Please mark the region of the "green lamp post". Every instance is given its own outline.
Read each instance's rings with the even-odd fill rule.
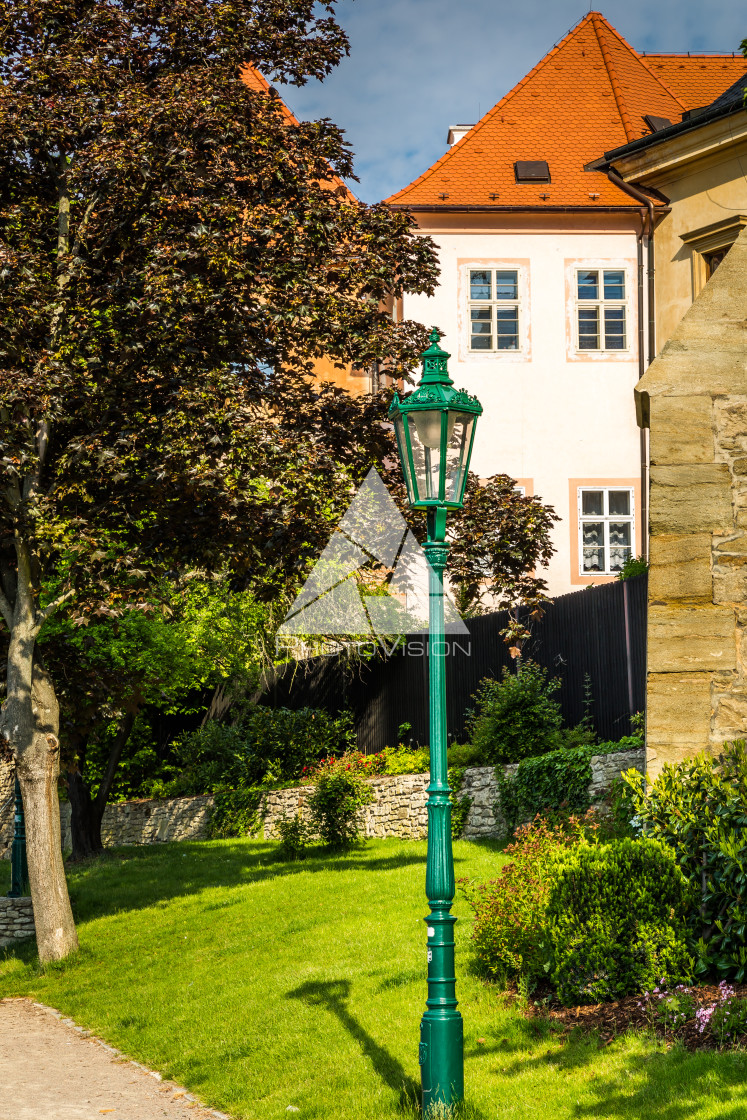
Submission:
[[[426,889],[430,912],[427,918],[428,998],[421,1024],[419,1056],[422,1078],[423,1113],[427,1117],[437,1104],[451,1105],[463,1099],[463,1024],[455,993],[454,930],[455,917],[450,914],[455,891],[451,829],[451,805],[448,785],[445,674],[445,644],[443,575],[449,550],[445,538],[447,510],[462,507],[477,418],[483,411],[477,399],[453,388],[447,366],[449,355],[439,347],[439,332],[434,329],[430,335],[431,345],[423,354],[423,375],[416,389],[401,401],[396,393],[388,415],[393,420],[410,506],[427,510],[427,541],[424,546],[429,566],[429,679],[430,779],[428,790],[428,833]]]

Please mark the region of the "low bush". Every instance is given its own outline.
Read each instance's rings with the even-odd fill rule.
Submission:
[[[547,928],[552,945],[552,977],[562,1003],[594,1002],[638,993],[662,983],[675,984],[689,980],[694,962],[687,949],[687,920],[693,901],[691,888],[676,863],[672,851],[661,842],[649,839],[626,839],[603,845],[579,845],[560,859],[553,872],[547,905]]]
[[[697,893],[699,905],[691,911],[689,923],[690,942],[696,957],[696,971],[700,976],[710,972],[742,982],[747,974],[747,849],[743,839],[747,822],[747,748],[743,739],[725,746],[723,754],[715,758],[701,754],[676,765],[666,765],[645,796],[643,777],[635,771],[627,771],[623,776],[629,791],[630,826],[637,833],[659,839],[671,849],[680,868]]]
[[[305,858],[305,850],[312,831],[298,812],[295,816],[277,819],[276,827],[281,839],[278,851],[280,858],[287,860],[301,860]]]
[[[559,745],[559,737],[562,721],[560,706],[554,696],[560,687],[560,681],[548,677],[547,671],[528,660],[522,664],[520,673],[514,674],[504,668],[500,680],[483,679],[474,697],[475,707],[467,711],[467,722],[471,743],[487,764],[508,763],[543,753]]]
[[[425,773],[429,768],[430,761],[428,748],[410,747],[401,744],[396,747],[387,747],[380,753],[383,760],[383,766],[382,773],[389,775],[395,775],[409,773]]]
[[[328,768],[317,776],[314,791],[309,802],[312,826],[324,842],[332,848],[341,849],[349,847],[358,839],[360,832],[360,810],[375,799],[369,783],[359,773],[342,765]]]
[[[503,866],[497,879],[484,883],[476,883],[466,879],[459,880],[459,888],[474,911],[472,938],[480,971],[488,977],[501,980],[521,975],[531,978],[545,977],[551,965],[550,943],[546,931],[546,908],[553,875],[554,856],[561,851],[574,848],[595,829],[594,820],[570,817],[554,824],[540,818],[518,829],[515,842],[504,849],[511,860]]]
[[[556,750],[537,757],[521,760],[513,776],[506,776],[500,767],[495,769],[499,796],[494,808],[496,818],[503,817],[507,835],[511,835],[518,824],[533,818],[538,814],[561,811],[566,813],[583,814],[589,809],[588,787],[592,776],[591,764],[592,748],[586,745],[581,748]]]
[[[480,746],[469,742],[464,744],[453,744],[448,747],[447,752],[448,767],[468,768],[479,767],[489,765],[482,753]]]

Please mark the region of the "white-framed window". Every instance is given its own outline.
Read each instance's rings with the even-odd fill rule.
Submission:
[[[628,349],[626,274],[623,268],[578,268],[576,272],[576,312],[578,349],[582,351],[618,351]]]
[[[519,270],[514,267],[502,267],[487,268],[469,268],[469,299],[468,310],[469,352],[499,352],[520,350],[521,313],[520,282]]]
[[[634,492],[632,487],[578,487],[579,554],[581,575],[601,574],[608,575],[618,573],[633,554],[634,534]]]

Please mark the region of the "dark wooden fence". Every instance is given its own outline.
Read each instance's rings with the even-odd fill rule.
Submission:
[[[531,623],[531,637],[524,647],[522,656],[536,661],[561,680],[560,700],[566,725],[573,726],[583,718],[588,695],[596,733],[603,739],[617,739],[631,732],[630,715],[645,708],[646,575],[591,588],[557,598],[540,619]],[[262,696],[261,703],[296,709],[305,706],[321,707],[333,713],[349,708],[354,714],[359,746],[369,754],[397,741],[397,729],[404,721],[412,724],[414,737],[423,744],[428,742],[428,689],[427,638],[412,635],[404,651],[363,664],[335,656],[317,658],[283,667]],[[458,742],[465,739],[465,715],[478,684],[484,677],[500,677],[503,666],[517,670],[500,633],[507,625],[507,614],[499,612],[468,620],[469,635],[447,639],[447,706],[449,735]]]

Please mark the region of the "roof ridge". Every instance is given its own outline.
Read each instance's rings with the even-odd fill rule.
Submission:
[[[640,56],[660,58],[700,58],[717,59],[721,58],[725,59],[738,58],[741,56],[741,52],[677,52],[649,51],[637,52]]]
[[[604,18],[595,12],[590,14],[591,20],[603,60],[610,82],[617,107],[628,143],[634,138],[633,124],[624,101],[623,92],[620,86],[615,68],[608,47],[603,38],[600,20],[606,25]]]
[[[589,22],[593,13],[588,13],[577,22],[566,34],[562,39],[555,43],[552,47],[527,74],[514,85],[476,124],[467,135],[475,135],[498,113],[519,90],[523,88],[532,77],[549,62],[552,57],[579,31],[582,25]],[[394,201],[400,194],[425,181],[446,161],[452,156],[458,145],[454,144],[450,149],[425,171],[410,183],[383,201],[388,203]]]
[[[685,111],[688,107],[674,91],[657,75],[654,72],[642,56],[621,34],[602,14],[595,13],[604,26],[631,54],[635,59],[646,71],[657,84]]]

